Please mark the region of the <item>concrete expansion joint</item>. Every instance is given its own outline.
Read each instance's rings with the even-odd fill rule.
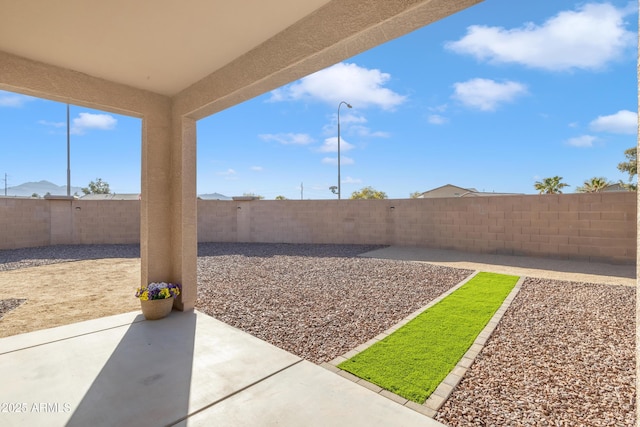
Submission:
[[[393,401],[432,418],[448,399],[482,350],[501,319],[519,292],[526,277],[521,276],[512,290],[471,346],[451,371],[423,404],[416,403],[347,372],[340,369],[338,365],[360,353],[370,346],[383,339],[420,314],[440,301],[475,277],[481,271],[476,271],[467,278],[426,305],[373,339],[342,355],[322,364],[322,367]]]

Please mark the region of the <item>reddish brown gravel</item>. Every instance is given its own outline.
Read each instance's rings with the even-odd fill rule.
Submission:
[[[201,246],[198,262],[199,284],[196,308],[214,317],[308,360],[319,364],[341,355],[374,337],[455,285],[469,275],[470,271],[417,263],[359,258],[355,256],[375,247],[335,245],[217,245]]]
[[[568,282],[527,278],[516,298],[473,365],[435,418],[450,426],[635,426],[635,287]],[[416,263],[359,258],[358,254],[378,247],[338,245],[207,244],[200,244],[198,264],[199,291],[197,309],[316,363],[329,360],[352,349],[386,329],[468,276],[469,271]],[[0,271],[89,258],[138,258],[138,245],[95,245],[91,246],[60,246],[0,251]],[[0,317],[16,308],[25,299],[11,298],[0,301]]]
[[[527,279],[512,304],[475,362],[435,418],[450,426],[635,426],[635,288],[630,287],[532,279]]]

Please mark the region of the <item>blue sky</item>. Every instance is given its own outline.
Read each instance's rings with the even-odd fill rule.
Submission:
[[[347,199],[352,192],[368,185],[386,192],[390,198],[407,198],[413,191],[425,191],[448,183],[487,191],[535,194],[533,182],[549,176],[562,175],[570,193],[592,176],[603,176],[612,181],[628,180],[615,166],[624,159],[623,151],[637,143],[637,4],[624,1],[594,2],[488,0],[469,9],[198,122],[198,194],[217,192],[230,196],[253,192],[271,200],[279,195],[299,200],[302,186],[304,199],[332,199],[329,187],[337,184],[337,107],[342,100],[354,106],[340,109],[342,197]],[[0,91],[0,174],[9,174],[9,186],[45,179],[63,186],[66,182],[66,105]],[[100,176],[116,193],[132,193],[140,190],[140,120],[71,105],[72,185],[81,186]]]

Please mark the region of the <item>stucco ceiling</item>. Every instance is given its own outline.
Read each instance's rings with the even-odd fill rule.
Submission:
[[[34,0],[0,0],[0,50],[30,59],[85,73],[97,77],[166,95],[173,95],[227,64],[329,2],[329,0],[123,0],[72,0],[56,1]]]

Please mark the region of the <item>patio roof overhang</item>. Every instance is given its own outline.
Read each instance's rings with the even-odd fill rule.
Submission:
[[[33,0],[0,0],[0,89],[136,116],[143,118],[141,235],[142,281],[170,280],[183,283],[184,291],[177,308],[192,309],[196,295],[197,225],[196,208],[196,120],[276,88],[478,3],[483,0],[269,0],[236,0],[135,1],[117,0],[106,2],[75,0],[48,2]]]

